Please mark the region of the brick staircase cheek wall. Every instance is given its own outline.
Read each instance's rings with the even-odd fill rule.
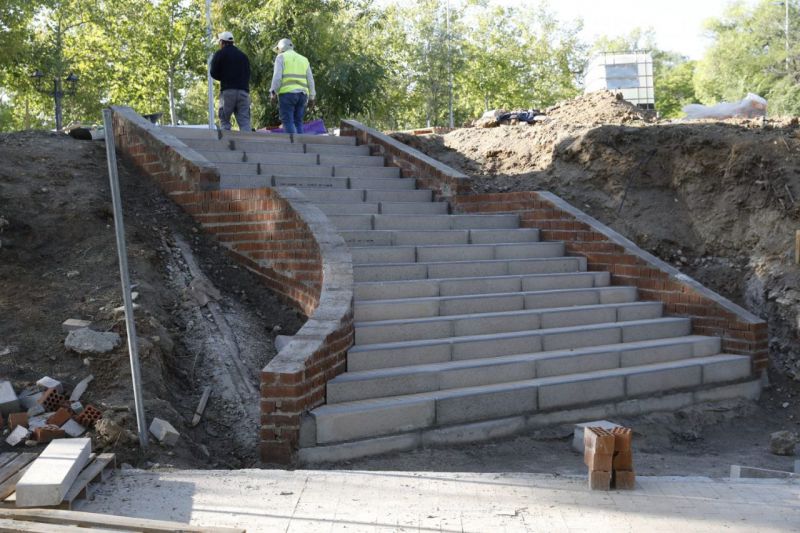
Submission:
[[[215,235],[237,261],[260,277],[268,287],[301,310],[309,319],[291,341],[260,373],[261,406],[260,451],[264,462],[290,464],[298,446],[301,415],[324,402],[326,382],[345,370],[347,350],[353,341],[352,259],[345,243],[329,225],[325,216],[297,190],[287,187],[252,189],[219,190],[219,176],[216,167],[171,135],[161,131],[128,108],[114,107],[114,134],[118,150],[142,171],[155,179],[165,193],[191,215],[208,232]]]
[[[768,365],[768,327],[765,321],[701,285],[671,266],[639,248],[632,242],[551,193],[534,191],[472,195],[468,177],[449,168],[406,145],[356,121],[346,120],[341,123],[341,134],[355,136],[362,143],[371,145],[393,165],[401,168],[404,177],[414,177],[425,187],[433,190],[438,200],[449,200],[454,213],[520,213],[522,227],[535,227],[541,230],[542,239],[564,241],[569,254],[586,256],[589,270],[608,271],[612,274],[612,284],[637,286],[641,300],[663,301],[667,315],[692,317],[693,334],[717,336],[722,339],[722,350],[727,353],[749,355],[752,360],[754,373],[764,371]]]

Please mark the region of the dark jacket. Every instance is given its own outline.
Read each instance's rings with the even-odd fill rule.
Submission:
[[[229,45],[222,48],[215,53],[212,58],[210,71],[211,77],[221,82],[221,91],[229,89],[236,89],[249,92],[250,64],[247,56],[240,50],[233,45]]]

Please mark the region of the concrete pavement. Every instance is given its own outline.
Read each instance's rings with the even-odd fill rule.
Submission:
[[[248,531],[322,532],[431,531],[460,532],[622,531],[639,532],[777,532],[800,531],[800,482],[788,480],[724,480],[701,477],[639,477],[635,491],[589,492],[584,478],[534,474],[493,474],[461,473],[270,470],[153,472],[128,470],[117,472],[80,510],[186,522],[198,525],[246,527]]]

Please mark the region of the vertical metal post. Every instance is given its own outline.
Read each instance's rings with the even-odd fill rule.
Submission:
[[[113,131],[112,114],[111,109],[104,109],[103,114],[105,134],[106,149],[113,206],[115,229],[126,322],[128,341],[138,433],[141,450],[146,450],[148,442],[146,421],[144,413],[137,339],[134,317],[124,232],[124,225]]]
[[[55,113],[56,131],[60,131],[62,127],[63,118],[62,117],[62,101],[63,93],[61,90],[61,82],[60,78],[56,77],[53,81],[54,87],[54,92],[53,92],[55,107]]]
[[[209,129],[215,129],[214,95],[213,84],[213,80],[210,73],[211,67],[211,60],[214,54],[210,52],[207,62],[207,80],[208,86],[207,90],[208,96],[208,121]],[[206,12],[207,34],[208,46],[213,48],[212,23],[211,14],[211,0],[206,0]]]

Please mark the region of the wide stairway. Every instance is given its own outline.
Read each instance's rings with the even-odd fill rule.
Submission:
[[[312,411],[315,433],[305,445],[329,445],[429,429],[455,426],[519,415],[589,406],[740,381],[751,376],[750,357],[720,353],[720,338],[692,335],[689,318],[663,316],[661,302],[637,301],[636,287],[612,286],[607,272],[587,272],[585,258],[565,255],[563,242],[540,242],[538,229],[520,229],[517,214],[452,215],[446,202],[434,202],[431,191],[416,188],[415,180],[401,177],[399,169],[385,166],[383,157],[370,155],[370,146],[358,146],[354,137],[225,133],[223,139],[207,130],[164,128],[219,166],[222,188],[296,186],[325,213],[352,248],[355,283],[355,344],[348,352],[347,372],[327,383],[327,404]]]

